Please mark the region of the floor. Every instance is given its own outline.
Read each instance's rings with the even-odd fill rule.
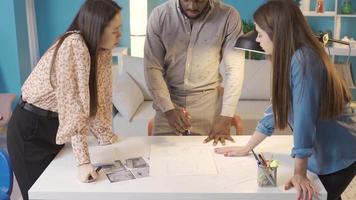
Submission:
[[[348,187],[343,194],[342,197],[343,200],[355,200],[356,198],[356,178],[354,178],[350,185]],[[16,179],[14,181],[13,191],[11,196],[11,200],[20,200],[22,199],[20,191],[17,184]],[[0,148],[6,149],[6,139],[4,135],[5,134],[0,134]]]

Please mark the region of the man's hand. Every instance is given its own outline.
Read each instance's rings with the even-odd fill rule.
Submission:
[[[185,133],[189,128],[191,128],[190,120],[190,116],[189,113],[188,113],[181,108],[178,108],[164,112],[170,126],[171,127],[176,131],[174,132],[178,135],[181,135]]]
[[[217,121],[214,125],[212,130],[209,135],[204,141],[204,143],[207,143],[213,140],[214,140],[213,145],[215,146],[220,141],[222,145],[225,145],[225,140],[230,140],[228,141],[234,142],[234,140],[231,136],[229,130],[230,125],[231,127],[231,122],[232,118],[231,117],[223,116],[219,116],[218,120]]]

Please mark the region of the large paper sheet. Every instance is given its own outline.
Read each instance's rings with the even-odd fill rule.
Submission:
[[[106,146],[97,146],[91,147],[89,148],[89,152],[91,160],[91,163],[95,166],[111,165],[115,164],[116,157],[116,150],[112,145],[108,145]]]
[[[213,150],[211,147],[203,146],[167,146],[151,145],[150,156],[150,161],[151,167],[150,172],[150,176],[170,176],[193,175],[208,175],[217,174],[216,164],[215,164],[213,156]]]

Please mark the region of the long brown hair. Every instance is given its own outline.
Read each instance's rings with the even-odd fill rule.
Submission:
[[[322,84],[321,98],[319,112],[320,119],[330,119],[336,117],[342,113],[345,104],[351,100],[350,93],[343,80],[337,73],[335,67],[326,53],[322,44],[317,40],[300,10],[291,0],[274,0],[266,3],[257,9],[253,16],[256,23],[266,32],[273,43],[272,64],[272,106],[276,128],[283,129],[288,125],[288,117],[291,111],[290,65],[293,54],[299,49],[303,47],[311,48],[322,61],[326,76],[326,83]],[[301,66],[307,67],[305,64]]]
[[[122,8],[113,1],[111,0],[87,0],[81,7],[71,24],[65,33],[56,40],[57,44],[55,48],[54,55],[52,59],[52,67],[59,48],[65,39],[70,35],[77,32],[81,34],[89,51],[90,57],[90,71],[89,80],[90,102],[90,116],[94,116],[96,114],[98,101],[97,98],[97,64],[98,52],[100,48],[100,41],[105,28],[114,17],[114,16],[120,12]]]

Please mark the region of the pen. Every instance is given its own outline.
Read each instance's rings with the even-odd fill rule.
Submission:
[[[253,149],[251,150],[258,164],[262,163],[261,162],[255,153]]]
[[[273,177],[267,172],[265,167],[263,166],[261,167],[260,168],[266,177],[273,186],[276,186],[276,184]]]
[[[186,108],[182,108],[182,110],[185,116],[187,116],[188,112],[187,114]],[[191,135],[191,133],[190,129],[187,129],[185,133],[187,134],[185,135]]]
[[[262,164],[261,168],[260,166],[262,162],[261,162],[256,154],[253,149],[251,150],[254,156],[257,161],[258,166],[260,167],[264,174],[272,185],[275,186],[276,186],[276,183],[274,182],[274,178],[272,177],[271,176],[266,170],[263,164]]]
[[[98,166],[100,167],[97,167],[95,171],[98,173],[102,168],[102,166]]]
[[[265,159],[263,158],[262,154],[258,154],[259,159],[260,158],[262,165],[266,166],[267,168],[267,163]]]
[[[100,166],[96,168],[95,171],[96,173],[100,173],[99,172],[102,168],[102,166]],[[90,175],[89,174],[88,180],[91,181],[93,180],[93,177]]]

